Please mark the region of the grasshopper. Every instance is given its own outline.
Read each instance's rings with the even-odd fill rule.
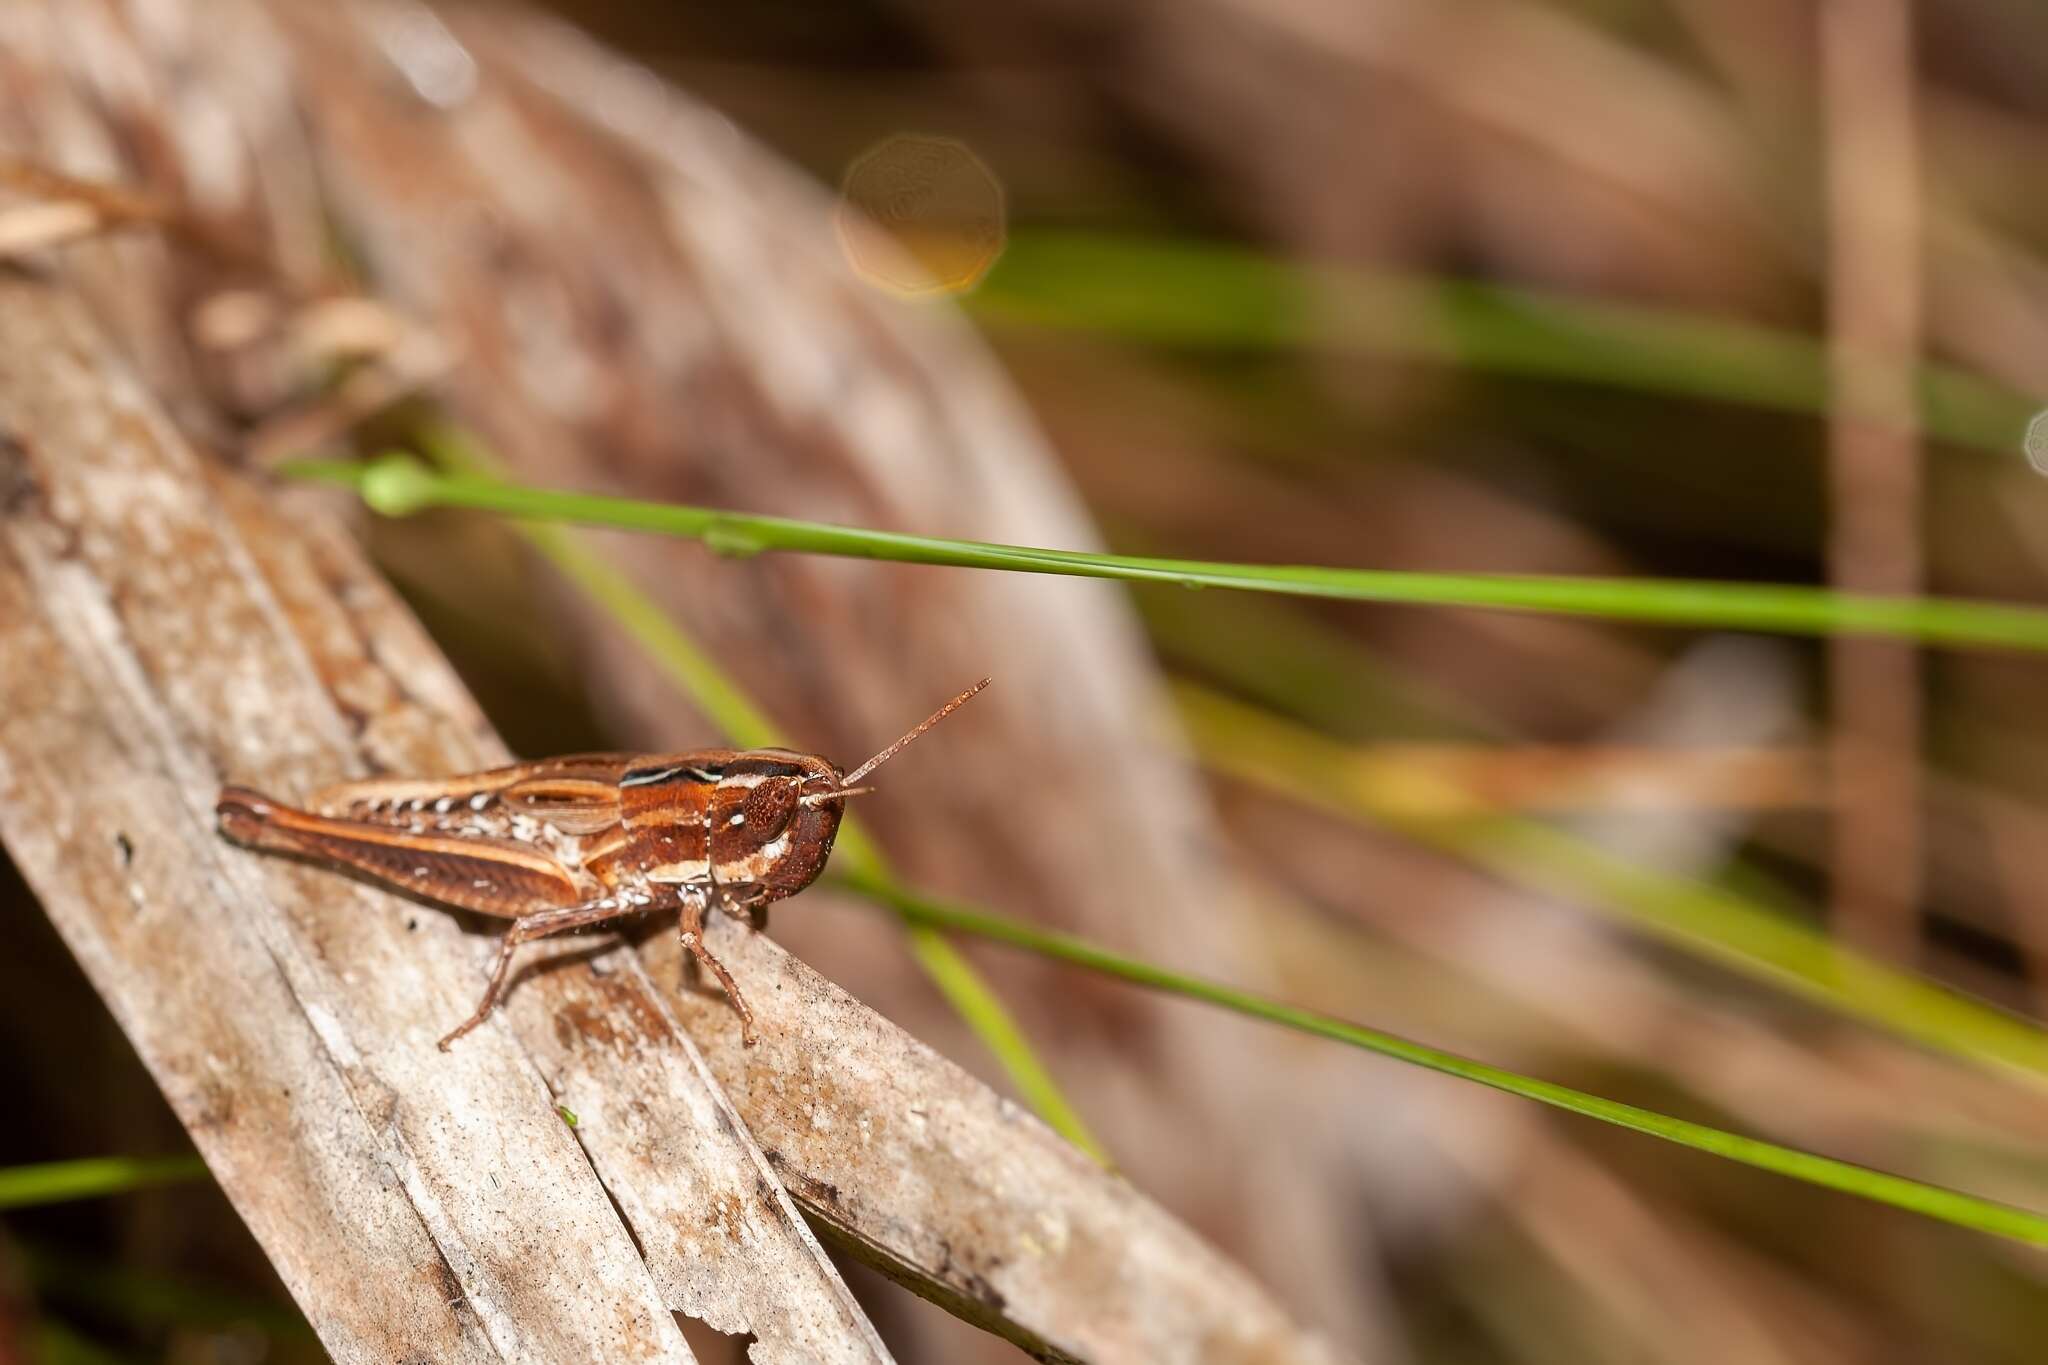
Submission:
[[[857,784],[989,684],[985,677],[865,762],[846,772],[823,757],[780,749],[705,749],[663,754],[592,753],[551,758],[441,779],[372,779],[327,787],[302,811],[241,786],[223,786],[215,808],[221,832],[236,843],[347,870],[406,894],[513,921],[502,937],[483,997],[472,1015],[438,1042],[442,1051],[483,1022],[502,998],[516,947],[526,942],[639,914],[676,911],[682,946],[718,979],[741,1022],[744,1044],[756,1043],[752,1013],[731,974],[704,944],[704,916],[713,906],[763,926],[767,905],[807,888],[826,865],[848,798],[873,790]]]

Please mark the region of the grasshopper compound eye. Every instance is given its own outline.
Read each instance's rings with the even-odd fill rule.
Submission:
[[[777,778],[760,783],[746,796],[740,813],[745,827],[754,838],[766,841],[782,835],[799,808],[799,779]]]

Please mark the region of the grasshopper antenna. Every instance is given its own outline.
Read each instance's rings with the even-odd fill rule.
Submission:
[[[991,678],[985,677],[956,696],[911,730],[842,778],[837,790],[800,798],[807,805],[826,800],[833,800],[873,790],[869,788],[855,788],[856,784],[972,698],[990,684]]]

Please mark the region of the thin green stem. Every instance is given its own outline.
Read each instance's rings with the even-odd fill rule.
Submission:
[[[646,653],[718,728],[745,747],[787,747],[788,742],[770,720],[656,601],[581,539],[559,527],[527,521],[520,526],[524,535],[560,572],[627,631]],[[992,987],[951,943],[930,928],[907,923],[913,956],[1003,1069],[1021,1097],[1057,1131],[1103,1165],[1110,1164],[1109,1154],[1068,1100]],[[468,435],[442,425],[420,431],[420,443],[440,464],[473,474],[491,467],[491,458]],[[893,878],[878,846],[853,819],[844,821],[837,843],[840,862],[879,882]]]
[[[195,1153],[171,1156],[87,1158],[0,1169],[0,1210],[127,1193],[145,1188],[205,1178],[208,1173],[205,1164]]]
[[[2048,1216],[1954,1190],[1699,1124],[1516,1073],[1314,1011],[1275,1002],[1235,988],[1122,956],[1076,937],[912,894],[893,885],[853,878],[855,887],[916,923],[999,942],[1156,990],[1189,998],[1321,1038],[1325,1038],[1734,1161],[1957,1225],[2032,1244],[2048,1246]]]
[[[1993,602],[1856,595],[1803,586],[1530,575],[1454,574],[1282,565],[1257,565],[1099,554],[921,536],[681,505],[526,487],[471,473],[441,473],[400,454],[365,465],[342,461],[294,461],[281,468],[286,474],[354,486],[374,509],[399,516],[436,506],[461,506],[533,520],[608,526],[698,539],[720,554],[747,554],[776,550],[915,563],[1236,589],[1345,600],[1538,612],[1664,624],[1806,634],[1862,634],[1909,639],[1928,644],[2048,650],[2048,610]]]

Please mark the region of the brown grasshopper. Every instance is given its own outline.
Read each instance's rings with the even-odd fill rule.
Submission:
[[[401,892],[514,921],[502,938],[485,993],[472,1016],[439,1041],[442,1050],[482,1022],[501,998],[515,949],[521,943],[635,914],[678,911],[681,944],[718,979],[740,1018],[744,1043],[755,1043],[752,1013],[730,974],[703,942],[703,916],[711,905],[761,924],[767,905],[807,888],[827,862],[848,798],[873,789],[855,785],[989,684],[986,677],[849,773],[818,756],[777,749],[708,749],[665,754],[583,754],[536,761],[442,779],[379,779],[334,785],[313,796],[310,811],[294,809],[247,788],[225,785],[217,800],[221,832],[238,843],[344,868]]]

